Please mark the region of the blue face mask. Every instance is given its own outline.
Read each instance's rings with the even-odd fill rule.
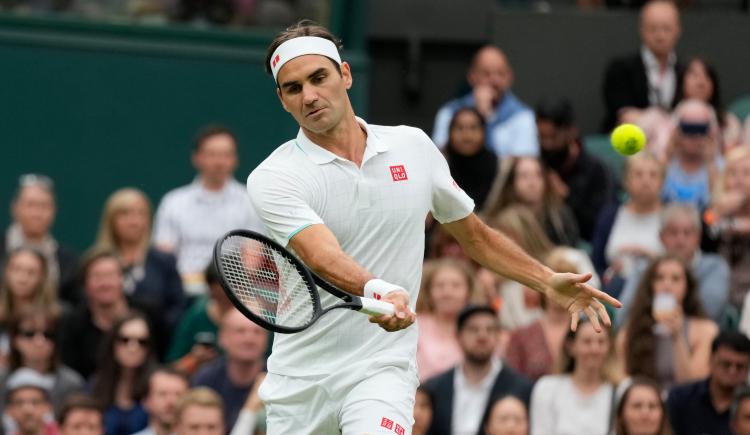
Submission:
[[[709,123],[694,123],[681,121],[679,124],[679,129],[682,134],[688,136],[704,136],[708,134],[709,128]]]

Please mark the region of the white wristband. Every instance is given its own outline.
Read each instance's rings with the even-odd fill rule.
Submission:
[[[386,282],[384,280],[375,278],[370,280],[365,284],[364,289],[364,296],[372,299],[379,300],[386,295],[394,291],[401,291],[406,292],[404,288],[400,286]]]

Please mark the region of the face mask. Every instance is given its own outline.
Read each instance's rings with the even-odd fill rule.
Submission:
[[[557,170],[561,168],[566,161],[569,155],[569,148],[566,144],[563,148],[554,150],[549,150],[542,148],[540,153],[541,159],[549,168]]]

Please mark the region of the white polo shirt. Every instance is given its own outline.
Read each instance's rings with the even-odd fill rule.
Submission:
[[[332,231],[345,252],[375,276],[402,286],[409,292],[413,310],[418,295],[424,252],[424,229],[426,214],[431,211],[439,222],[444,223],[461,219],[469,215],[474,207],[473,201],[452,179],[446,161],[426,134],[418,129],[404,126],[392,127],[369,125],[357,118],[368,134],[361,168],[310,141],[301,130],[296,138],[279,147],[249,175],[247,185],[253,207],[265,225],[268,235],[285,247],[296,233],[310,225],[323,223]],[[268,367],[270,372],[284,375],[299,376],[328,374],[361,365],[364,370],[374,361],[415,366],[417,335],[416,325],[392,334],[369,322],[367,316],[347,310],[334,310],[305,331],[295,334],[276,334]],[[329,306],[341,300],[321,291],[322,306]]]

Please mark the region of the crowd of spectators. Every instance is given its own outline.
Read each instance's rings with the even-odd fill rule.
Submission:
[[[486,46],[477,52],[466,75],[473,90],[438,109],[432,136],[443,152],[456,182],[473,198],[480,216],[554,271],[592,274],[592,284],[621,299],[624,308],[611,311],[613,326],[598,334],[586,318],[571,332],[569,312],[519,284],[505,280],[467,260],[460,245],[428,218],[425,262],[419,299],[415,303],[420,333],[416,357],[422,386],[416,392],[413,434],[727,434],[750,435],[750,302],[750,123],[723,109],[717,72],[704,57],[685,62],[673,52],[680,33],[678,8],[668,0],[653,0],[641,8],[641,46],[634,54],[612,60],[605,75],[606,129],[625,121],[642,125],[649,139],[646,149],[625,161],[623,175],[583,146],[572,105],[564,98],[546,98],[532,106],[511,92],[513,73],[510,60],[498,47]],[[273,338],[231,306],[210,263],[213,241],[233,228],[264,229],[250,206],[244,186],[234,179],[238,145],[231,131],[213,124],[198,132],[191,156],[197,175],[191,183],[166,193],[154,211],[147,194],[131,186],[118,189],[103,203],[100,228],[91,230],[95,243],[80,256],[50,233],[56,212],[54,181],[41,174],[22,175],[11,205],[12,222],[0,239],[0,407],[3,433],[28,435],[55,434],[159,435],[200,433],[237,435],[264,432],[263,404],[257,396]],[[84,7],[88,2],[24,2],[39,7]]]

